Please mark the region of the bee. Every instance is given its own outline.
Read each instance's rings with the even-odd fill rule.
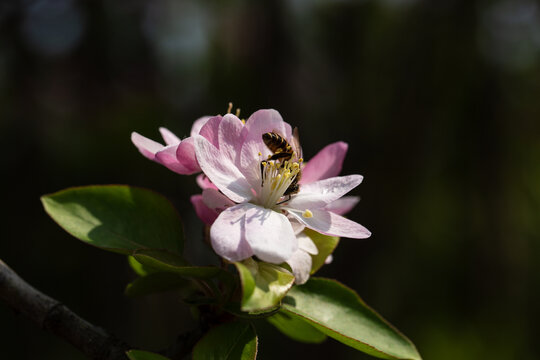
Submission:
[[[268,148],[273,154],[267,159],[269,160],[280,161],[283,167],[286,161],[291,161],[291,160],[295,154],[297,160],[301,161],[301,152],[302,152],[299,141],[298,129],[294,127],[293,134],[293,142],[294,148],[288,143],[286,139],[275,131],[264,133],[262,136],[263,141]],[[284,194],[290,196],[297,193],[299,190],[299,183],[302,174],[300,170],[286,190]]]

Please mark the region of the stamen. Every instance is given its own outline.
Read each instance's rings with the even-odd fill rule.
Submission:
[[[241,110],[242,109],[238,108],[236,110],[236,116],[239,117],[240,116],[240,112]]]
[[[261,152],[258,152],[258,153],[259,158],[262,154]]]
[[[268,160],[260,162],[261,180],[261,189],[258,195],[259,203],[266,208],[273,208],[282,203],[284,194],[296,178],[300,172],[300,166],[297,162],[293,162],[289,160],[282,161],[276,161]]]
[[[313,217],[313,213],[308,209],[305,209],[305,210],[302,214],[303,217],[306,218],[311,218]]]
[[[245,119],[241,119],[241,122],[245,125],[246,124],[246,120]]]
[[[231,113],[233,105],[232,102],[229,102],[228,107],[227,114]]]

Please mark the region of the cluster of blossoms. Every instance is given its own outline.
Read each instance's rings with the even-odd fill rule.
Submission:
[[[292,129],[275,110],[260,110],[252,114],[246,122],[229,113],[224,116],[204,117],[194,121],[190,137],[182,140],[164,128],[159,128],[166,146],[146,138],[134,132],[131,140],[144,156],[165,166],[176,173],[187,175],[202,172],[197,178],[197,182],[202,189],[202,194],[192,196],[191,200],[196,212],[203,222],[210,226],[210,236],[212,247],[218,255],[231,262],[239,261],[255,256],[263,261],[276,264],[289,263],[298,284],[306,282],[310,274],[312,263],[311,255],[315,255],[319,252],[311,238],[305,234],[304,229],[308,228],[325,235],[360,239],[370,237],[370,232],[361,225],[342,216],[357,204],[359,198],[345,195],[363,181],[361,175],[338,176],[347,150],[347,143],[339,142],[328,145],[306,163],[300,158],[301,150],[294,142]],[[264,142],[262,136],[267,133],[278,134],[289,143],[296,156],[286,161],[269,160],[274,154]],[[297,182],[300,190],[293,194],[286,194],[287,190]]]

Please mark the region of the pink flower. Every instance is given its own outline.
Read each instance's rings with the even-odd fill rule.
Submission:
[[[135,132],[131,133],[131,139],[134,144],[144,156],[165,166],[175,172],[186,175],[200,172],[201,170],[195,156],[195,151],[193,143],[193,137],[199,134],[202,127],[212,118],[207,116],[197,119],[194,123],[191,130],[191,136],[183,140],[181,140],[175,135],[167,129],[162,127],[159,130],[166,145],[161,144],[145,137]],[[214,117],[219,119],[222,117]]]
[[[370,236],[369,231],[362,226],[341,216],[355,206],[359,199],[344,195],[362,182],[361,175],[339,176],[347,149],[347,144],[338,142],[328,145],[305,165],[300,157],[301,150],[294,146],[291,126],[283,121],[279,113],[274,110],[260,110],[253,114],[245,123],[232,114],[198,119],[193,125],[190,137],[181,140],[165,128],[159,128],[166,145],[159,144],[134,132],[131,139],[142,154],[180,174],[192,174],[202,171],[196,181],[203,190],[202,194],[192,196],[191,200],[198,215],[206,224],[211,225],[210,235],[212,245],[217,254],[230,261],[240,261],[255,255],[263,261],[277,264],[287,262],[291,267],[298,283],[304,283],[309,277],[312,261],[311,256],[319,253],[316,245],[302,230],[307,227],[326,235],[354,238],[366,238]],[[276,132],[282,136],[293,146],[294,156],[287,161],[268,159],[273,154],[263,142],[262,135],[268,132]],[[302,172],[298,194],[284,196],[285,192]]]
[[[293,145],[291,128],[275,110],[260,110],[253,114],[244,125],[235,115],[227,114],[219,122],[207,123],[201,128],[200,135],[194,137],[194,142],[196,158],[203,172],[217,189],[210,187],[204,189],[202,195],[191,197],[197,212],[207,223],[212,224],[210,232],[212,245],[217,254],[230,261],[239,261],[255,255],[262,260],[272,263],[290,262],[294,264],[305,262],[301,259],[296,261],[292,255],[306,259],[306,255],[317,251],[312,241],[300,232],[305,226],[323,234],[354,238],[366,238],[371,234],[362,226],[337,214],[350,207],[354,200],[339,200],[348,192],[358,185],[363,178],[359,175],[334,177],[341,169],[341,163],[330,162],[332,152],[343,153],[344,143],[331,144],[329,149],[303,167],[305,179],[301,182],[300,191],[290,197],[283,195],[302,169],[302,160],[296,157],[285,163],[268,161],[268,156],[272,154],[262,140],[262,135],[267,132],[277,132]],[[212,137],[202,135],[206,127],[211,128]],[[327,170],[323,172],[312,170],[317,168]],[[295,232],[293,226],[301,230]]]

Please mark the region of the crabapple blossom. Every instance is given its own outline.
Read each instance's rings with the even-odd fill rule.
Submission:
[[[232,114],[197,120],[190,137],[181,141],[171,136],[163,136],[167,146],[160,145],[140,136],[135,136],[134,143],[145,156],[160,163],[181,174],[187,174],[203,171],[196,181],[203,190],[202,194],[192,196],[191,200],[198,215],[210,227],[210,238],[212,246],[216,253],[227,260],[234,262],[255,256],[264,261],[277,264],[287,262],[291,267],[298,283],[307,281],[311,267],[311,256],[319,252],[313,241],[302,231],[306,227],[325,235],[354,238],[367,238],[371,233],[361,225],[342,216],[358,203],[358,198],[343,196],[362,182],[361,175],[338,176],[348,146],[341,141],[327,146],[304,165],[299,146],[294,140],[291,126],[283,120],[276,110],[258,110],[245,122]],[[273,154],[263,140],[262,134],[273,132],[284,138],[292,148],[292,154],[280,160],[272,158]],[[295,182],[300,184],[298,192],[290,194],[288,190]],[[164,152],[176,155],[176,161],[165,161]],[[187,142],[186,151],[178,151]]]

